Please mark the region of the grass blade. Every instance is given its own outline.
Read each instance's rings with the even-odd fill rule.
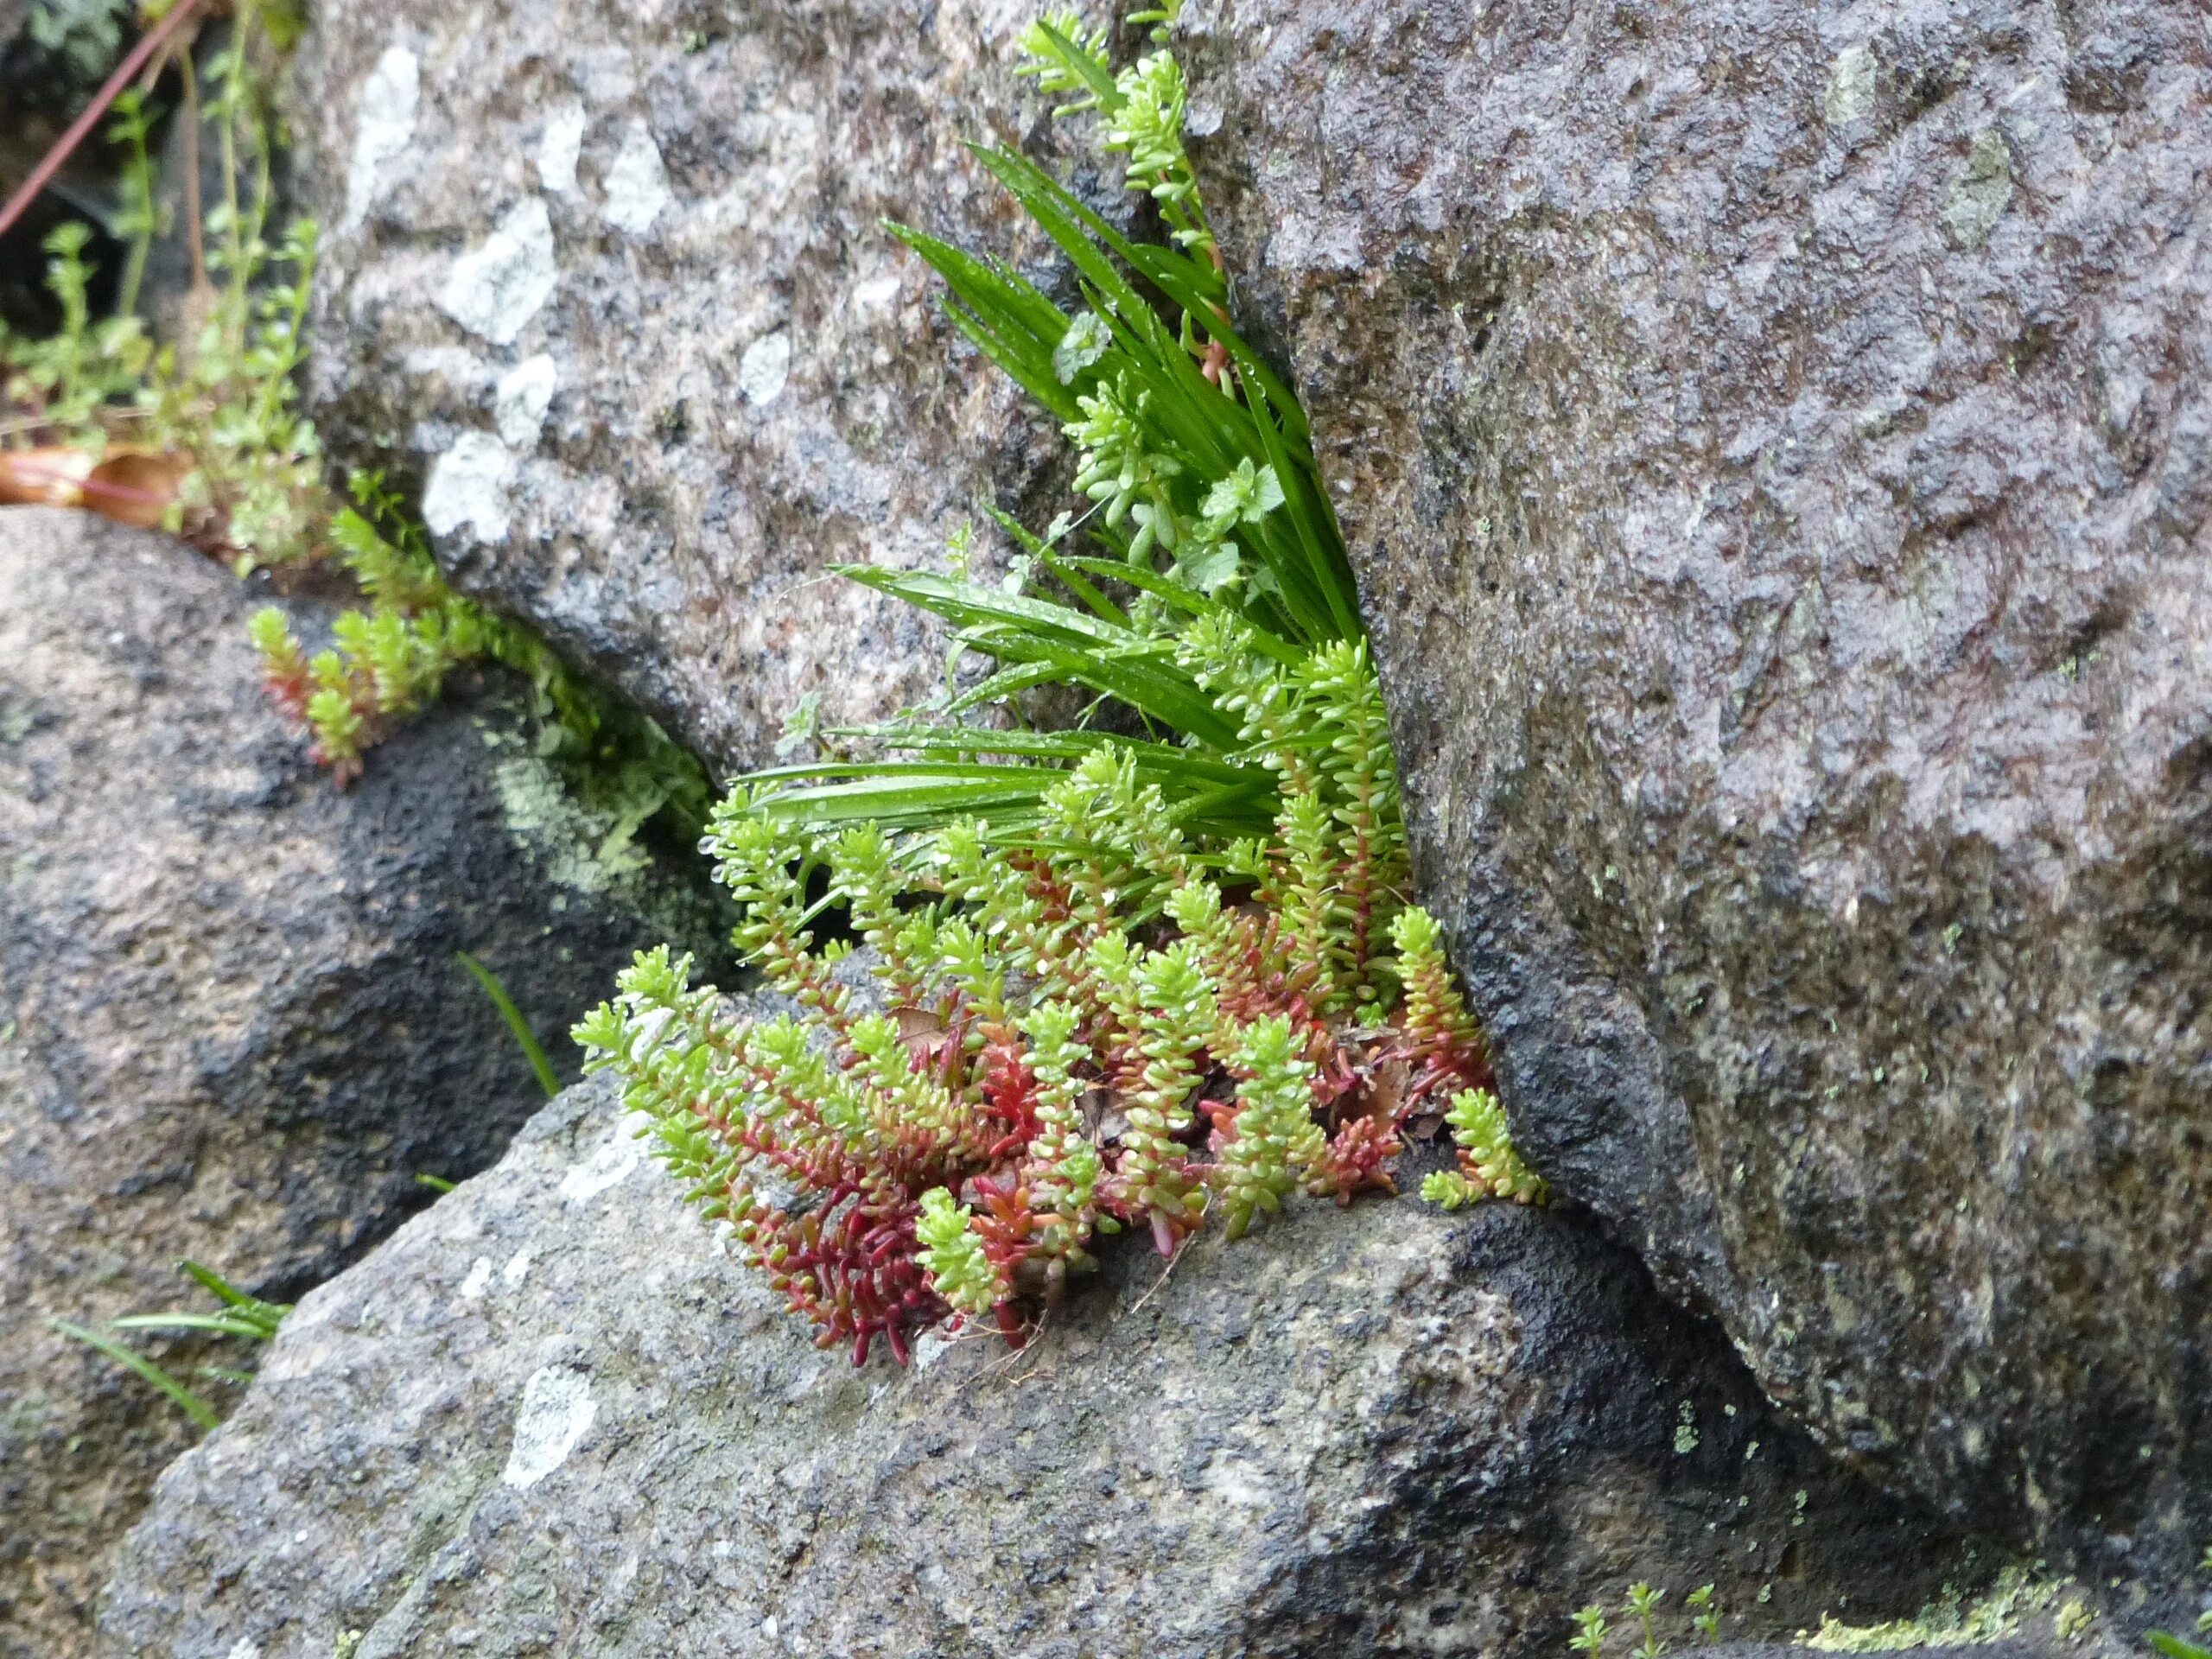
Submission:
[[[105,1335],[56,1318],[48,1319],[49,1325],[65,1336],[86,1345],[126,1368],[165,1395],[205,1431],[213,1431],[221,1421],[215,1408],[156,1363]]]
[[[497,975],[469,952],[455,952],[457,960],[474,977],[493,1003],[524,1053],[548,1100],[554,1098],[562,1091],[558,1077],[546,1052]]]
[[[201,1332],[213,1334],[237,1337],[253,1341],[268,1341],[275,1331],[259,1321],[236,1314],[207,1314],[173,1313],[125,1316],[109,1321],[111,1328],[121,1330],[167,1330]]]

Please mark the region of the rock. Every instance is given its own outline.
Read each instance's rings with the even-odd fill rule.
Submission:
[[[205,1304],[173,1266],[190,1255],[267,1296],[286,1300],[337,1271],[429,1197],[416,1173],[458,1178],[487,1164],[543,1097],[497,1012],[453,958],[467,948],[493,966],[556,1056],[575,1052],[559,1036],[641,941],[709,937],[688,887],[594,863],[588,818],[553,786],[499,683],[468,689],[371,755],[367,777],[348,791],[334,788],[264,697],[244,620],[265,596],[186,547],[81,514],[17,509],[0,512],[0,1656],[46,1659],[82,1652],[108,1551],[137,1516],[158,1468],[193,1437],[189,1423],[118,1368],[48,1330],[49,1316],[80,1322]],[[169,1349],[174,1370],[252,1363],[229,1345]],[[327,620],[293,604],[303,632]]]
[[[1573,1607],[1642,1576],[1684,1590],[1714,1580],[1735,1630],[1802,1627],[1826,1607],[1916,1607],[1947,1564],[1924,1529],[1775,1421],[1715,1335],[1669,1312],[1627,1255],[1573,1217],[1492,1205],[1459,1219],[1412,1201],[1306,1206],[1232,1247],[1208,1236],[1166,1276],[1148,1251],[1123,1248],[1029,1347],[925,1338],[912,1370],[822,1351],[643,1154],[609,1082],[597,1079],[543,1110],[499,1166],[413,1221],[360,1266],[311,1294],[283,1330],[238,1413],[168,1472],[108,1591],[102,1627],[121,1654],[319,1659],[359,1631],[354,1659],[472,1652],[1009,1656],[1559,1652]]]
[[[574,0],[476,12],[429,0],[321,9],[293,71],[297,188],[327,233],[309,401],[334,451],[419,478],[441,559],[460,585],[518,616],[636,694],[672,730],[721,766],[766,764],[781,721],[810,693],[828,721],[883,717],[938,683],[944,639],[913,611],[851,583],[815,580],[839,562],[912,565],[930,558],[985,498],[1014,503],[1058,461],[1058,438],[1002,376],[963,346],[940,314],[936,280],[880,226],[886,216],[999,250],[1041,245],[963,149],[968,139],[1021,140],[1015,117],[1042,107],[1010,73],[1012,38],[1036,11],[1027,0],[962,0],[917,8],[905,0],[776,0],[742,8],[614,7]]]
[[[1516,1138],[1556,1183],[1606,1215],[1674,1292],[1718,1314],[1765,1385],[1834,1444],[1979,1523],[2114,1572],[2181,1571],[2212,1531],[2212,1421],[2201,1408],[2212,1347],[2212,248],[2201,205],[2212,150],[2212,71],[2196,22],[2153,3],[1936,3],[1826,10],[1750,0],[1675,9],[1196,0],[1184,16],[1203,166],[1249,324],[1295,371],[1360,571],[1411,799],[1421,898],[1442,913],[1498,1045]]]

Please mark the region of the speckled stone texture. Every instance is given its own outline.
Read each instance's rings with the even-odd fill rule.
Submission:
[[[984,499],[1019,505],[1058,461],[1058,437],[944,321],[934,277],[880,227],[886,216],[999,251],[1040,249],[963,148],[969,139],[1046,142],[1039,99],[1010,73],[1012,39],[1037,10],[1026,0],[810,0],[616,6],[585,0],[321,6],[293,73],[298,192],[327,230],[309,399],[335,451],[419,482],[441,559],[461,586],[518,615],[626,688],[718,766],[766,764],[781,719],[810,692],[830,721],[882,717],[934,688],[944,639],[914,611],[823,572],[842,562],[910,565],[931,558]]]
[[[561,1034],[641,941],[710,938],[695,896],[679,881],[594,868],[582,817],[566,821],[498,687],[454,685],[458,698],[372,753],[365,779],[339,791],[264,696],[245,619],[265,596],[188,547],[73,512],[0,511],[0,1656],[58,1659],[89,1650],[91,1609],[113,1545],[137,1516],[159,1468],[194,1437],[189,1422],[116,1365],[66,1341],[45,1324],[205,1305],[173,1267],[190,1255],[267,1295],[285,1300],[337,1271],[429,1198],[416,1173],[459,1177],[487,1165],[543,1097],[494,1008],[453,959],[464,948],[491,963],[556,1055],[575,1056]],[[251,1366],[253,1355],[227,1344],[165,1350],[182,1376],[203,1362]],[[304,602],[290,608],[310,636],[327,618]]]
[[[1951,1565],[1894,1501],[1873,1497],[1776,1420],[1715,1334],[1668,1311],[1624,1253],[1573,1217],[1496,1205],[1456,1217],[1410,1201],[1305,1205],[1233,1246],[1207,1236],[1167,1274],[1142,1247],[1109,1249],[1102,1273],[1025,1351],[985,1338],[924,1342],[912,1370],[824,1351],[690,1211],[597,1082],[571,1091],[535,1119],[501,1165],[414,1220],[359,1267],[310,1295],[283,1331],[238,1413],[168,1472],[107,1592],[102,1625],[118,1653],[178,1659],[325,1659],[347,1630],[362,1632],[354,1659],[449,1654],[1098,1659],[1415,1653],[1527,1656],[1563,1651],[1569,1609],[1640,1577],[1685,1587],[1713,1580],[1737,1630],[1767,1634],[1814,1624],[1822,1607],[1914,1609]]]
[[[1675,1293],[1717,1313],[1769,1389],[1837,1446],[1979,1522],[2123,1572],[2180,1569],[2212,1532],[2208,1105],[2212,1105],[2212,50],[2199,8],[2112,0],[1448,3],[1195,0],[1185,16],[1203,165],[1249,321],[1295,373],[1359,568],[1408,786],[1421,897],[1440,910],[1497,1042],[1516,1138],[1557,1184],[1600,1209]]]

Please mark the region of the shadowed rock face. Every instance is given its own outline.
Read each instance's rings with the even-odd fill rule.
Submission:
[[[569,813],[498,684],[468,687],[373,753],[360,783],[340,791],[265,699],[245,621],[263,595],[188,547],[73,512],[0,512],[0,1656],[47,1659],[83,1652],[111,1548],[137,1517],[159,1468],[194,1437],[188,1421],[118,1368],[48,1330],[49,1316],[93,1325],[117,1315],[201,1305],[174,1265],[190,1255],[266,1296],[288,1298],[338,1271],[428,1198],[416,1173],[458,1178],[490,1162],[543,1096],[493,1007],[453,960],[465,948],[492,964],[556,1055],[574,1055],[559,1036],[639,944],[669,935],[712,943],[712,912],[683,880],[594,866],[590,825]],[[251,1366],[254,1356],[233,1345],[167,1348],[170,1367],[189,1379],[200,1362]],[[294,620],[310,634],[327,618],[296,603]]]
[[[323,6],[293,72],[299,192],[327,230],[309,400],[336,452],[418,478],[441,559],[461,585],[534,626],[629,690],[719,766],[766,764],[780,720],[809,692],[830,721],[882,717],[932,689],[944,644],[916,613],[852,583],[815,580],[837,563],[918,563],[991,497],[1016,505],[1056,457],[1058,440],[1004,378],[956,340],[926,270],[880,226],[885,216],[999,249],[1040,247],[963,149],[970,138],[1020,143],[1021,87],[1007,70],[1012,37],[1035,13],[1027,0],[789,0],[740,7],[530,0],[480,8],[404,0],[371,7]]]
[[[1917,1606],[1947,1565],[1929,1529],[1777,1422],[1721,1343],[1656,1299],[1630,1258],[1576,1217],[1496,1205],[1457,1218],[1411,1201],[1306,1205],[1233,1246],[1206,1235],[1166,1277],[1151,1252],[1119,1240],[1098,1275],[1019,1354],[988,1338],[924,1342],[911,1371],[822,1351],[644,1156],[608,1084],[594,1082],[547,1108],[505,1158],[301,1305],[235,1416],[168,1471],[110,1588],[103,1628],[121,1650],[166,1659],[324,1659],[343,1631],[362,1631],[357,1659],[474,1651],[683,1655],[1183,1656],[1558,1652],[1571,1609],[1640,1578],[1683,1588],[1713,1580],[1734,1630],[1773,1633],[1812,1624],[1826,1607],[1867,1616]]]
[[[1993,0],[1821,10],[1764,0],[1649,6],[1196,0],[1185,16],[1204,167],[1249,320],[1295,372],[1361,574],[1408,784],[1422,899],[1442,912],[1497,1044],[1516,1136],[1554,1182],[1601,1210],[1675,1294],[1718,1313],[1769,1389],[1837,1446],[1980,1522],[2129,1568],[2179,1568],[2209,1526],[2208,1106],[2212,1101],[2212,260],[2202,204],[2212,144],[2207,40],[2188,7]]]

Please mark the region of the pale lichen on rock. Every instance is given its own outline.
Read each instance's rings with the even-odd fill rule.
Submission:
[[[339,1631],[365,1630],[362,1652],[428,1659],[467,1632],[480,1650],[688,1654],[985,1655],[1188,1659],[1243,1652],[1315,1659],[1395,1649],[1533,1658],[1559,1650],[1569,1609],[1639,1577],[1685,1586],[1715,1580],[1734,1630],[1788,1632],[1833,1606],[1904,1614],[1935,1595],[1947,1557],[1914,1515],[1840,1474],[1767,1411],[1711,1333],[1661,1309],[1629,1258],[1571,1217],[1498,1205],[1455,1217],[1408,1202],[1293,1205],[1259,1248],[1205,1239],[1168,1274],[1145,1249],[1109,1249],[1100,1274],[1019,1354],[972,1340],[926,1343],[911,1371],[825,1354],[657,1168],[606,1180],[630,1123],[607,1080],[572,1090],[535,1119],[498,1171],[462,1186],[365,1266],[310,1295],[238,1415],[171,1471],[107,1599],[107,1633],[142,1659],[218,1659],[239,1639],[289,1659],[322,1659]],[[530,1266],[495,1291],[482,1263],[505,1249]],[[1688,1452],[1675,1440],[1684,1400],[1710,1427]]]
[[[387,48],[359,92],[360,111],[347,181],[344,225],[352,229],[361,226],[374,201],[379,182],[378,171],[404,151],[413,135],[420,93],[419,62],[414,53],[400,42]]]
[[[438,299],[438,307],[461,326],[498,346],[510,345],[550,298],[559,277],[550,215],[543,200],[531,195],[510,208],[483,242],[454,261]]]

